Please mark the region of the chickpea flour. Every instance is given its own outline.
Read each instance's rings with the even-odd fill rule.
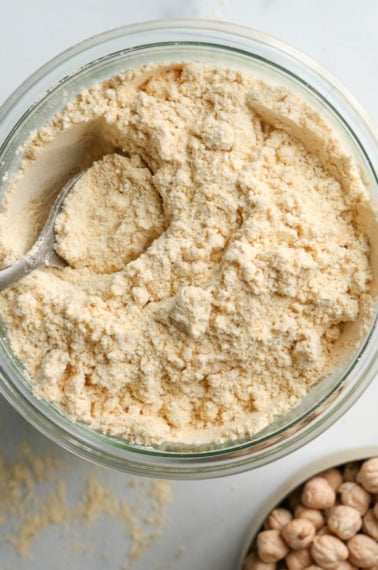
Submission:
[[[17,217],[10,214],[20,181],[49,141],[76,123],[96,121],[99,135],[95,156],[87,157],[88,170],[68,196],[56,224],[58,252],[70,265],[64,269],[39,269],[0,295],[0,308],[13,350],[24,364],[36,395],[53,403],[72,419],[136,444],[217,443],[253,435],[298,404],[320,379],[349,359],[369,326],[375,302],[369,240],[375,220],[358,168],[330,128],[317,113],[293,93],[234,70],[195,63],[130,70],[82,92],[32,138],[26,149],[22,170],[11,184],[0,219],[0,253],[4,264],[17,258],[28,249],[38,234],[42,202],[29,202]]]

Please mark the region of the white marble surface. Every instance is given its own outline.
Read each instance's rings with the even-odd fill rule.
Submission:
[[[252,26],[280,37],[311,55],[339,77],[369,111],[374,119],[378,120],[378,35],[375,30],[378,17],[378,3],[374,0],[238,0],[231,1],[179,0],[110,0],[103,2],[92,0],[66,0],[62,2],[47,0],[2,0],[0,24],[0,102],[30,73],[58,52],[88,36],[119,25],[148,19],[179,17],[212,17]],[[178,482],[174,484],[174,499],[169,511],[169,521],[161,537],[133,567],[137,570],[157,569],[202,570],[234,570],[237,553],[249,523],[256,511],[282,481],[311,460],[346,449],[378,444],[377,406],[378,396],[378,382],[374,382],[346,415],[324,434],[302,449],[275,463],[246,474],[220,480],[193,482]],[[18,559],[12,547],[3,541],[0,526],[0,568],[4,570],[101,569],[120,570],[126,563],[127,542],[117,525],[107,519],[102,519],[89,531],[85,531],[85,539],[93,551],[83,556],[79,551],[71,551],[71,544],[60,528],[52,527],[43,532],[32,548],[32,560]],[[16,415],[5,402],[0,401],[0,454],[12,457],[19,442],[29,440],[37,450],[50,450],[54,447]],[[74,498],[78,483],[92,470],[90,466],[62,451],[55,449],[68,466],[63,475],[70,496]],[[97,469],[98,476],[107,479],[109,485],[126,498],[130,492],[128,476]],[[175,558],[179,548],[182,555]]]

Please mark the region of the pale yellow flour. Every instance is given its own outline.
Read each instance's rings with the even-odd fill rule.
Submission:
[[[373,306],[374,286],[369,238],[376,222],[358,168],[322,118],[294,94],[237,71],[194,63],[132,70],[82,92],[36,134],[26,150],[23,172],[43,153],[44,146],[59,133],[82,121],[97,121],[98,145],[102,154],[72,190],[57,221],[57,251],[71,265],[65,269],[40,269],[0,296],[0,312],[6,324],[13,351],[21,358],[30,376],[35,394],[52,402],[74,420],[141,445],[220,442],[254,434],[299,403],[316,382],[349,358],[370,323]],[[5,263],[20,255],[35,239],[39,226],[34,207],[25,207],[18,217],[10,217],[22,172],[7,195],[1,219],[0,252]]]

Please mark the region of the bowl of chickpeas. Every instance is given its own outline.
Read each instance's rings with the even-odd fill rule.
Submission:
[[[274,495],[268,505],[253,519],[238,566],[238,570],[333,570],[378,569],[378,447],[345,452],[338,456],[339,461],[335,466],[335,455],[312,464],[284,484]]]

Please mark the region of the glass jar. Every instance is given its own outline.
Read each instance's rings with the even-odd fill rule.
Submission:
[[[148,63],[196,61],[223,65],[245,71],[287,87],[305,100],[332,125],[347,148],[363,170],[372,201],[378,202],[376,170],[378,165],[377,142],[371,119],[339,82],[313,61],[286,44],[255,30],[221,22],[194,20],[168,20],[150,22],[122,27],[91,38],[62,53],[37,71],[16,90],[0,109],[0,177],[3,181],[0,197],[4,195],[7,185],[3,177],[10,180],[19,167],[21,156],[17,151],[29,138],[31,131],[38,129],[68,101],[84,88],[110,77],[125,69]],[[34,426],[57,443],[80,456],[103,465],[137,474],[173,478],[205,478],[237,473],[268,463],[306,444],[338,419],[355,401],[372,380],[378,369],[377,349],[378,333],[375,319],[369,334],[363,340],[351,361],[331,376],[321,381],[294,410],[274,422],[253,437],[216,446],[182,446],[172,449],[139,447],[92,430],[84,425],[72,422],[49,403],[35,397],[21,364],[10,351],[3,326],[0,341],[0,390],[7,400]]]

